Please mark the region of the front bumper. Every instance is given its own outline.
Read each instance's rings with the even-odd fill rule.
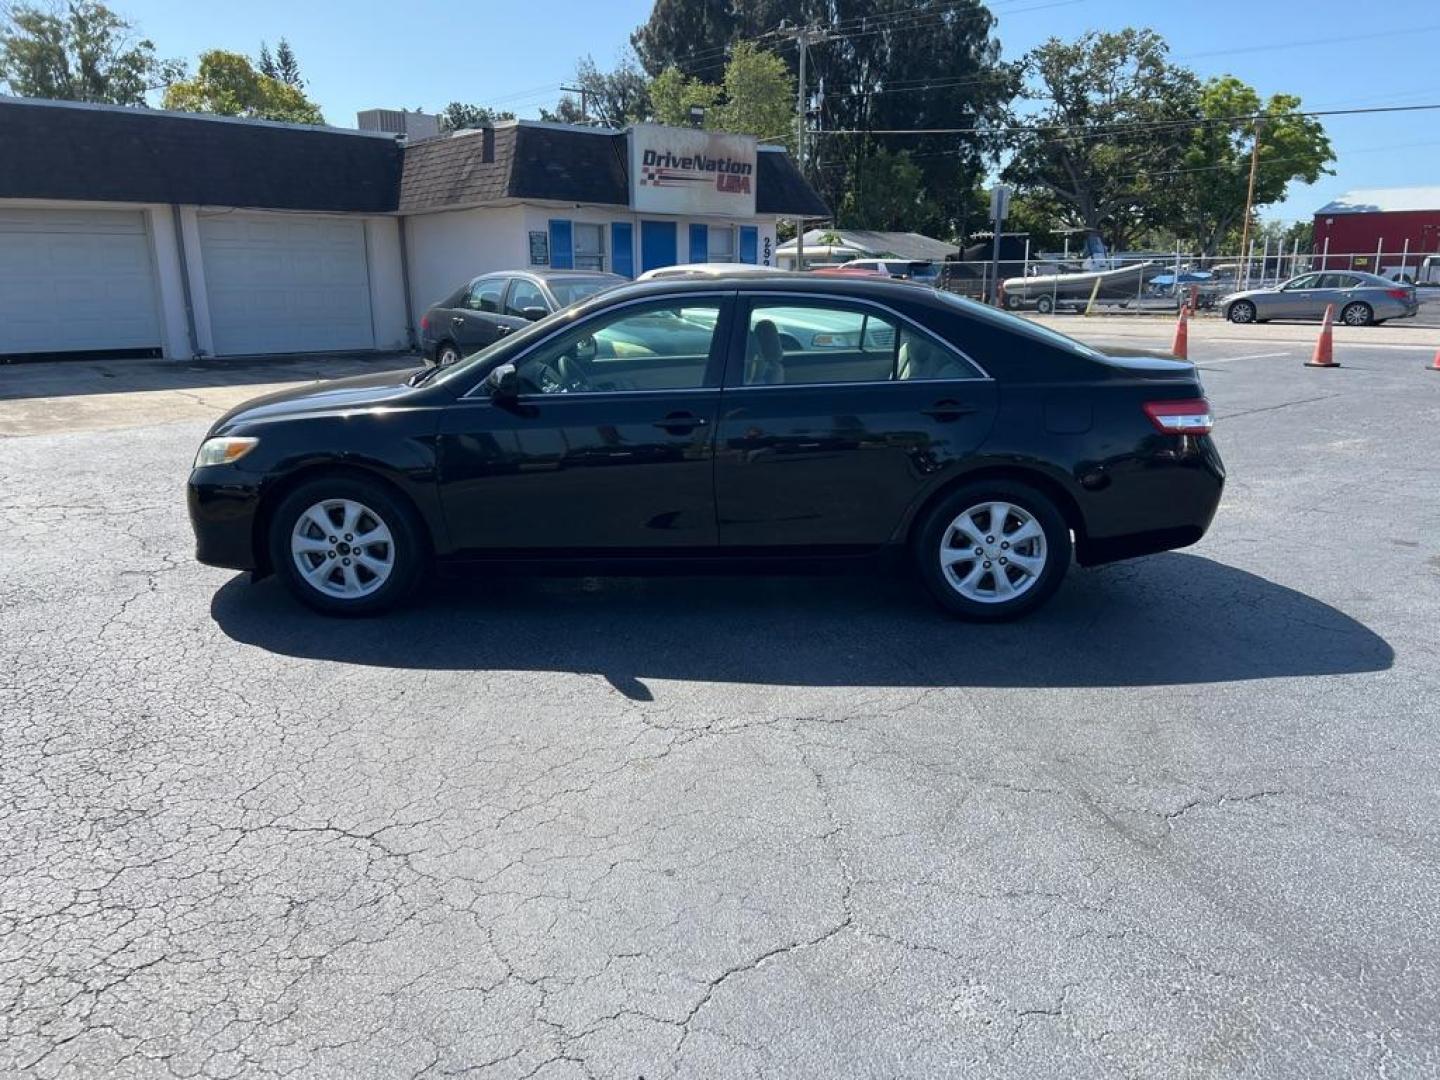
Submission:
[[[204,564],[231,569],[254,570],[262,564],[257,554],[261,540],[256,526],[260,502],[260,491],[257,484],[226,465],[193,470],[187,485],[187,501],[190,519],[196,540],[196,559]]]

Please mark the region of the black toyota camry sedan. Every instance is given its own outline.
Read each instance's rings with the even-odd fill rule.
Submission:
[[[516,572],[640,573],[674,566],[798,570],[838,563],[881,567],[901,555],[945,609],[974,620],[1012,619],[1052,596],[1073,560],[1092,565],[1195,543],[1207,529],[1221,496],[1225,472],[1210,435],[1212,419],[1194,366],[1172,359],[1108,355],[1026,321],[925,287],[884,280],[770,274],[651,282],[618,288],[527,326],[452,365],[346,379],[261,397],[223,416],[201,445],[187,492],[200,561],[279,576],[304,603],[331,613],[375,613],[403,601],[437,560]]]

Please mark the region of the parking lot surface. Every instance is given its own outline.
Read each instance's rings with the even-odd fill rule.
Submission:
[[[1339,370],[1304,369],[1302,340],[1208,338],[1196,327],[1191,356],[1202,365],[1231,479],[1212,533],[1194,549],[1073,573],[1052,605],[1023,623],[987,628],[948,621],[908,581],[860,578],[440,582],[424,604],[383,620],[327,620],[297,607],[277,585],[194,563],[182,486],[217,393],[203,375],[147,390],[134,408],[12,392],[0,411],[0,954],[0,1074],[33,1076],[560,1077],[1403,1077],[1440,1071],[1440,828],[1434,811],[1440,751],[1440,380],[1425,349],[1342,343]],[[1109,342],[1114,325],[1071,320],[1065,329]],[[1155,323],[1141,343],[1168,344],[1169,325]]]

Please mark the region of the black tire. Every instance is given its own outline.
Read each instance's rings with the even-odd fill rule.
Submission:
[[[409,599],[429,564],[429,553],[417,515],[405,500],[380,483],[347,473],[309,479],[283,498],[270,519],[268,541],[272,567],[297,599],[318,611],[338,615],[374,615],[391,609]],[[392,559],[387,577],[372,590],[349,598],[323,591],[303,575],[296,561],[304,556],[318,570],[323,560],[337,566],[356,549],[349,549],[335,516],[335,555],[299,554],[292,551],[292,540],[301,517],[320,504],[330,500],[358,504],[370,514],[359,523],[368,526],[375,520],[389,530],[390,544],[379,541],[366,554]],[[364,569],[357,553],[355,573],[357,581],[366,573],[372,580],[379,576]],[[342,568],[340,582],[334,580],[335,570],[330,574],[330,584],[338,589],[351,573]]]
[[[913,534],[912,555],[923,582],[936,601],[950,613],[973,622],[997,622],[1020,618],[1041,606],[1055,593],[1069,568],[1072,556],[1071,534],[1063,516],[1050,497],[1024,483],[996,479],[965,485],[944,496],[927,514]],[[1016,508],[1041,528],[1044,541],[1042,566],[1031,582],[1012,599],[975,599],[962,593],[950,575],[978,572],[981,583],[997,571],[1004,531],[977,538],[978,542],[995,550],[987,553],[995,562],[967,558],[946,569],[941,562],[942,549],[954,551],[966,550],[952,542],[951,528],[961,514],[1000,501]],[[1020,531],[1020,516],[1007,517],[1012,535]],[[1012,582],[1010,575],[1024,573],[1017,567],[1003,571]],[[988,593],[1000,591],[992,575]],[[986,529],[996,528],[986,516]]]
[[[437,346],[436,361],[437,366],[448,366],[459,361],[463,355],[459,349],[453,342],[446,341]]]
[[[1051,314],[1054,309],[1054,302],[1052,297],[1043,295],[1036,300],[1036,310],[1038,314],[1045,315]]]
[[[1373,310],[1369,304],[1362,302],[1353,302],[1346,305],[1340,312],[1340,321],[1346,326],[1368,326],[1373,324],[1374,320]]]
[[[1014,294],[1006,293],[1003,300],[1003,307],[1009,311],[1018,311],[1022,306],[1022,301],[1020,297]]]
[[[1240,300],[1230,304],[1225,313],[1226,320],[1236,324],[1250,324],[1258,322],[1256,306],[1251,302],[1246,300]]]

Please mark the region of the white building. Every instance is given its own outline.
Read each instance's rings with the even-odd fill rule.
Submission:
[[[645,269],[687,261],[772,262],[777,218],[827,213],[784,152],[743,136],[643,125],[622,131],[518,121],[407,145],[391,134],[0,97],[0,358],[96,353],[189,357],[405,349],[413,344],[416,320],[428,305],[482,271],[540,266],[596,268],[631,276]]]

